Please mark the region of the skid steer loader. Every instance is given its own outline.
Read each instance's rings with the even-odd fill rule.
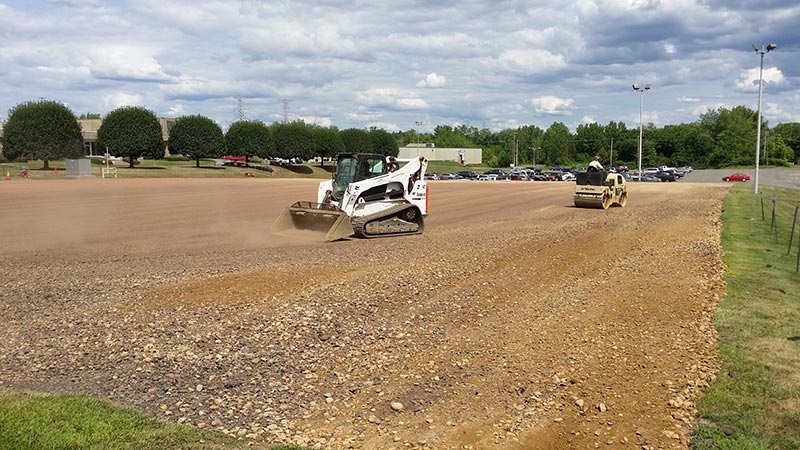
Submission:
[[[574,195],[574,205],[577,207],[582,207],[608,209],[612,205],[625,206],[627,202],[627,186],[624,178],[621,174],[601,172],[579,172],[576,176],[576,183]]]
[[[418,234],[424,230],[424,218],[428,211],[428,192],[424,177],[428,161],[423,157],[414,158],[401,167],[394,158],[378,154],[356,153],[338,154],[336,168],[332,179],[319,184],[317,202],[299,201],[287,208],[272,225],[272,232],[278,234],[298,230],[308,230],[322,233],[324,241],[332,241],[353,236],[364,238]]]

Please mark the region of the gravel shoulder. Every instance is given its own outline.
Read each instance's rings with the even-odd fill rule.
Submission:
[[[725,184],[661,183],[631,185],[629,206],[605,211],[573,208],[570,183],[519,183],[431,182],[430,213],[423,236],[324,243],[270,235],[268,226],[293,200],[314,199],[316,180],[117,180],[11,182],[0,187],[0,198],[9,212],[0,218],[4,257],[0,263],[0,386],[89,393],[143,409],[169,419],[252,439],[256,443],[277,441],[328,448],[549,449],[623,445],[645,448],[687,448],[695,401],[716,371],[716,336],[713,326],[714,308],[724,292],[719,241],[721,203],[728,188]]]

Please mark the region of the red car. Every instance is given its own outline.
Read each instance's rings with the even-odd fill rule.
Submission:
[[[748,174],[744,173],[734,173],[734,174],[727,176],[723,177],[722,180],[727,182],[728,181],[740,181],[744,182],[750,180],[750,176]]]

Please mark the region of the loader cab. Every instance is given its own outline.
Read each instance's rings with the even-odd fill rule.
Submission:
[[[333,192],[333,197],[337,200],[341,199],[348,184],[376,177],[387,173],[386,156],[379,154],[351,153],[338,155],[336,169],[334,173]]]

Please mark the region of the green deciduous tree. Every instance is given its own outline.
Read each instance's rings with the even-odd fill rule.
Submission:
[[[243,156],[248,159],[254,156],[262,158],[266,158],[273,155],[275,151],[275,143],[270,129],[262,121],[237,121],[230,126],[225,135],[225,139],[228,153],[234,156]]]
[[[569,144],[572,139],[572,135],[566,125],[560,122],[554,122],[544,133],[542,139],[542,147],[543,163],[548,164],[567,164],[569,157]]]
[[[324,128],[326,127],[313,127],[311,130],[312,139],[315,153],[320,157],[321,162],[320,166],[324,168],[324,159],[335,157],[336,155],[345,151],[345,145],[338,130],[334,127]]]
[[[575,157],[576,161],[586,161],[587,163],[596,155],[600,156],[602,164],[606,164],[609,160],[610,144],[610,140],[606,137],[604,127],[596,123],[578,125],[575,138]]]
[[[518,161],[520,165],[532,164],[534,161],[534,151],[540,151],[537,149],[541,146],[541,142],[544,131],[536,125],[526,125],[521,127],[517,130],[518,148]]]
[[[111,111],[103,120],[98,130],[98,144],[103,148],[107,148],[111,155],[129,158],[130,167],[133,167],[135,159],[141,156],[151,157],[155,159],[162,159],[164,155],[165,145],[160,124],[155,114],[151,111],[139,106],[124,106]]]
[[[769,138],[763,156],[765,164],[785,166],[789,166],[790,162],[794,162],[795,155],[794,151],[784,142],[782,136],[778,135],[774,135]]]
[[[437,147],[450,148],[467,148],[472,146],[473,144],[470,139],[461,132],[454,130],[451,126],[443,125],[439,125],[434,128],[434,142]]]
[[[273,134],[275,141],[275,156],[288,159],[297,157],[307,161],[315,156],[313,139],[310,127],[302,121],[295,121],[286,124],[278,123],[273,124],[270,128]]]
[[[29,101],[16,106],[9,111],[8,120],[3,128],[3,154],[7,159],[12,160],[19,157],[43,160],[43,168],[48,169],[50,160],[82,157],[84,150],[81,129],[75,116],[69,108],[59,102],[51,101]]]
[[[779,135],[787,146],[792,149],[794,157],[787,160],[797,162],[800,157],[800,123],[793,122],[795,123],[784,123],[777,125],[774,129],[774,134]]]
[[[169,145],[170,152],[174,154],[183,154],[196,160],[196,167],[200,167],[200,158],[217,158],[223,155],[226,151],[224,136],[219,125],[209,118],[198,115],[179,117],[170,130]]]
[[[382,154],[388,156],[397,156],[399,152],[399,146],[391,134],[384,130],[374,128],[369,131],[369,139],[370,137],[373,152]]]
[[[360,153],[368,153],[372,152],[372,142],[368,132],[364,130],[353,128],[341,130],[340,135],[344,143],[347,152]]]

